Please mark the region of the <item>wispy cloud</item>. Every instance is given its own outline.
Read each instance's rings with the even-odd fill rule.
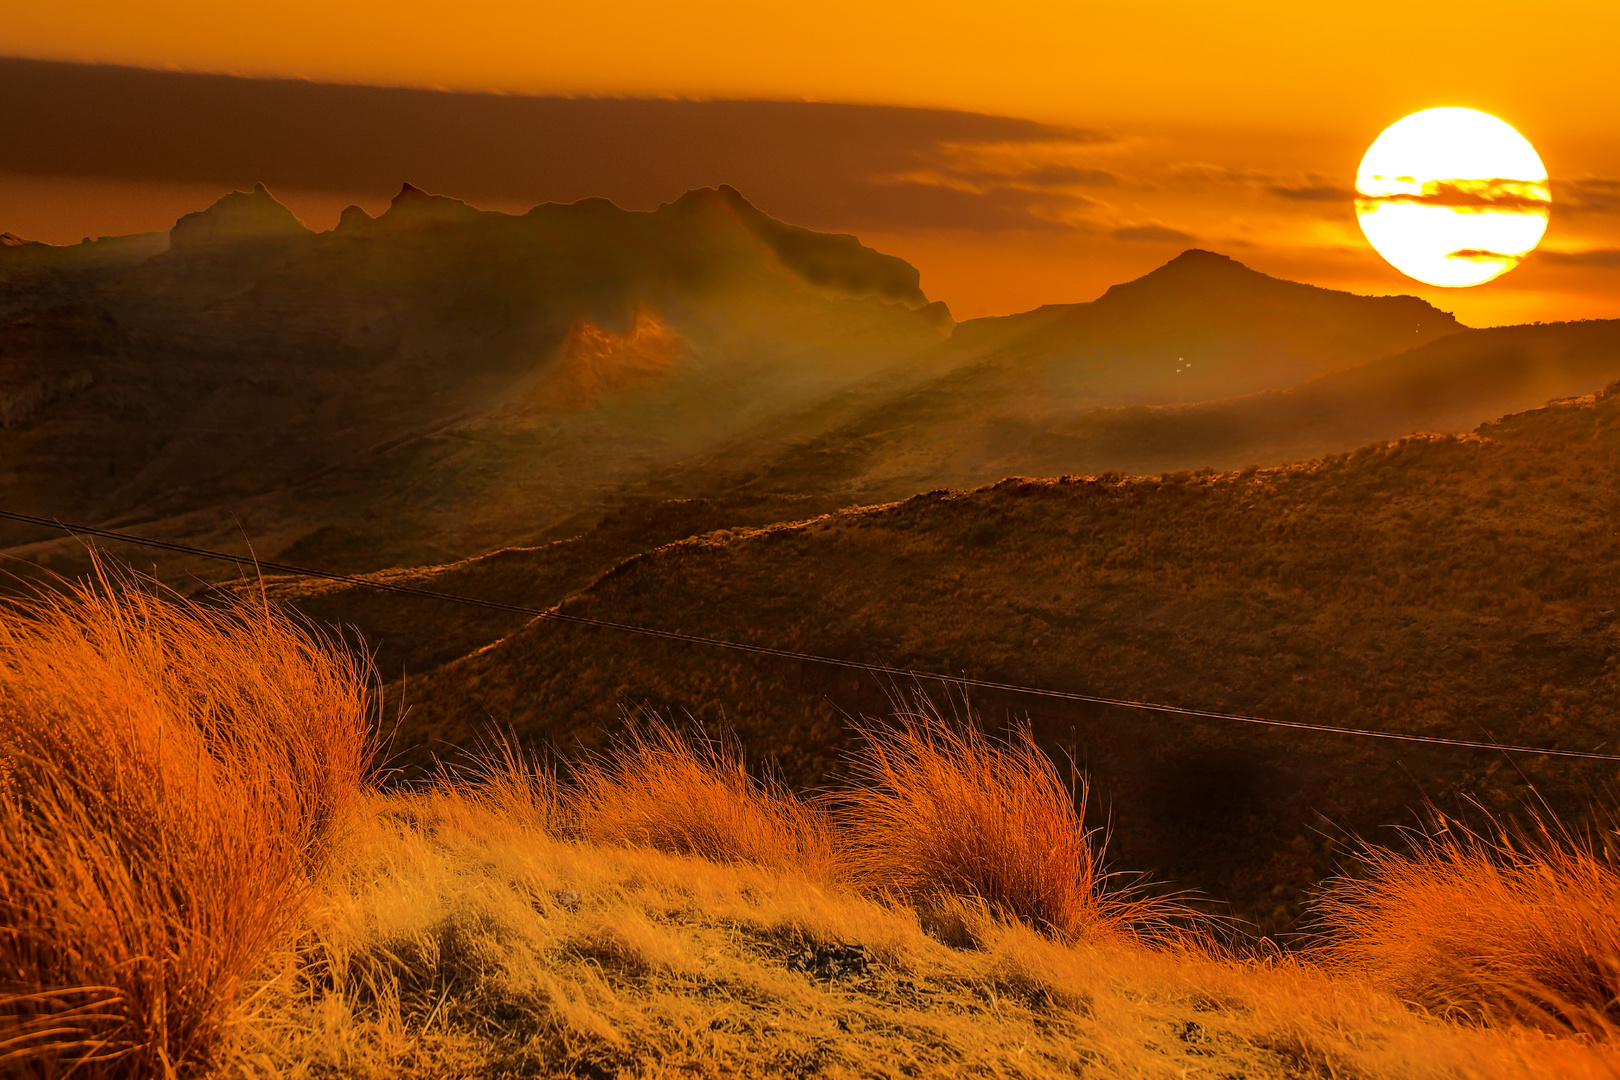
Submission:
[[[1093,160],[1100,146],[1113,143],[1112,137],[1091,131],[1060,132],[1052,129],[1028,139],[946,140],[912,149],[916,167],[869,176],[871,186],[920,194],[929,190],[953,192],[965,216],[956,226],[971,220],[989,227],[1038,230],[1095,228],[1106,207],[1092,193],[1120,187],[1123,177]],[[977,199],[983,207],[971,211],[968,203]],[[925,200],[939,196],[921,195]]]
[[[1447,254],[1445,258],[1475,262],[1504,262],[1515,264],[1521,259],[1522,255],[1499,252],[1489,249],[1465,248],[1452,251]]]
[[[1558,265],[1620,269],[1620,249],[1604,248],[1573,252],[1550,250],[1543,250],[1536,256],[1539,260]]]
[[[1583,177],[1572,179],[1556,179],[1551,183],[1559,211],[1578,214],[1620,214],[1620,179],[1596,177]]]
[[[1114,229],[1110,235],[1115,239],[1134,242],[1177,243],[1190,243],[1196,240],[1193,235],[1184,231],[1157,224],[1125,226]]]
[[[1273,184],[1266,187],[1267,192],[1282,199],[1304,202],[1336,202],[1348,204],[1356,197],[1354,190],[1346,186],[1321,183],[1310,183],[1301,185]]]

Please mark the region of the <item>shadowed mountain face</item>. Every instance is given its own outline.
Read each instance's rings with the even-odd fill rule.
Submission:
[[[912,267],[843,236],[822,235],[768,219],[729,189],[697,191],[652,213],[625,213],[602,201],[542,206],[521,217],[485,212],[407,186],[378,220],[353,209],[334,232],[312,235],[262,188],[233,194],[176,224],[164,251],[140,241],[7,248],[0,269],[0,412],[0,502],[71,519],[147,523],[170,536],[216,537],[235,515],[272,553],[322,529],[328,538],[367,537],[371,566],[425,560],[536,536],[570,516],[599,507],[616,486],[641,478],[649,465],[676,462],[882,370],[938,342],[951,326],[942,305],[929,305]]]

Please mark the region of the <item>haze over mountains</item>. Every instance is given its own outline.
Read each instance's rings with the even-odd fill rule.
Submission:
[[[948,313],[926,302],[910,266],[841,238],[774,223],[727,191],[697,192],[652,214],[625,214],[602,202],[542,207],[519,219],[406,189],[377,221],[354,210],[333,233],[311,235],[263,191],[236,194],[176,225],[168,249],[132,266],[116,241],[99,265],[77,249],[19,248],[7,266],[6,391],[14,418],[7,428],[7,501],[67,517],[163,522],[173,535],[211,535],[228,509],[277,550],[314,528],[340,529],[380,542],[376,566],[477,549],[542,533],[644,472],[647,463],[674,461],[913,354],[949,332]]]
[[[1619,377],[1611,322],[1473,332],[1414,297],[1365,298],[1272,279],[1221,256],[1195,250],[1093,302],[959,324],[922,292],[915,269],[847,237],[816,233],[769,219],[729,188],[697,190],[650,213],[626,213],[601,200],[542,206],[521,217],[484,211],[407,186],[377,220],[354,208],[331,233],[312,234],[262,188],[232,194],[161,233],[60,248],[25,243],[0,250],[0,500],[26,512],[140,527],[167,538],[221,543],[247,532],[259,552],[360,569],[434,562],[578,531],[606,509],[638,499],[750,492],[823,495],[852,504],[1025,473],[1129,472],[1279,462],[1427,427],[1461,428]],[[0,541],[14,545],[45,537],[8,525]]]

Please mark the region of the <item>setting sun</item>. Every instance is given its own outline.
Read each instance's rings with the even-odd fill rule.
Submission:
[[[1464,108],[1433,108],[1407,116],[1385,130],[1365,154],[1357,174],[1357,210],[1361,227],[1374,248],[1402,273],[1433,286],[1464,287],[1485,283],[1514,268],[1540,241],[1546,229],[1550,202],[1547,171],[1530,143],[1507,123],[1482,112]]]

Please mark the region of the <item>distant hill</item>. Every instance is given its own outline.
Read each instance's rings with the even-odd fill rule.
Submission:
[[[1146,473],[1189,468],[1191,462],[1227,469],[1253,464],[1275,465],[1420,431],[1458,432],[1545,401],[1577,395],[1620,376],[1620,320],[1592,321],[1463,331],[1373,363],[1330,374],[1289,389],[1185,406],[1093,410],[1049,428],[985,471],[994,475],[1051,475],[1080,465],[1082,471]]]
[[[1120,479],[1009,480],[971,492],[941,492],[793,524],[699,535],[624,561],[561,604],[570,613],[930,671],[1317,723],[1615,752],[1620,690],[1620,383],[1606,391],[1501,419],[1470,435],[1419,435],[1281,468]],[[1335,837],[1411,821],[1426,797],[1459,812],[1471,796],[1496,812],[1522,806],[1532,782],[1555,809],[1571,812],[1613,777],[1608,765],[1359,741],[978,692],[972,700],[992,721],[1028,714],[1046,745],[1088,769],[1112,818],[1119,865],[1160,868],[1274,932],[1289,928],[1308,884],[1337,869]],[[816,785],[833,768],[851,716],[881,716],[895,691],[854,673],[541,621],[405,683],[410,709],[396,746],[453,755],[495,724],[570,748],[599,745],[624,708],[646,705],[738,729],[753,755],[774,757],[794,783]]]
[[[1023,314],[965,322],[939,352],[950,357],[957,387],[973,399],[986,395],[1044,398],[1054,408],[1088,404],[1155,404],[1199,401],[1288,386],[1404,350],[1461,329],[1453,317],[1412,296],[1366,297],[1268,277],[1224,255],[1192,248],[1140,279],[1114,286],[1093,302],[1047,306]]]

